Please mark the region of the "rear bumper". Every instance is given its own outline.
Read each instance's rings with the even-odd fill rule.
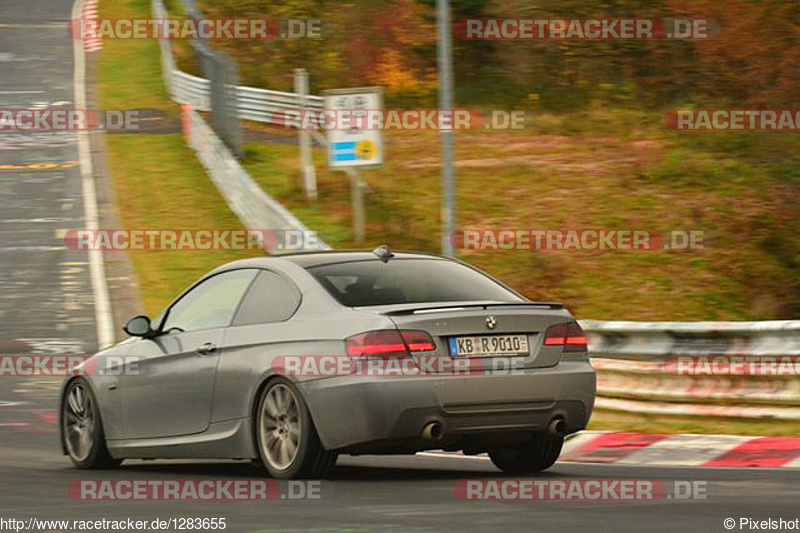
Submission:
[[[521,373],[459,377],[372,377],[354,376],[326,378],[298,384],[310,409],[324,447],[354,453],[411,452],[423,449],[449,447],[457,448],[501,435],[512,435],[545,429],[553,418],[559,417],[565,419],[568,434],[585,428],[593,409],[596,389],[595,373],[588,361],[563,361],[555,367],[528,369]],[[425,440],[420,437],[423,426],[431,422],[438,422],[443,430],[441,440]]]

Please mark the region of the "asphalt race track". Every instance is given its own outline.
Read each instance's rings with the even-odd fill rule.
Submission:
[[[459,479],[503,477],[486,459],[433,455],[341,458],[321,500],[229,501],[75,501],[67,494],[67,485],[75,479],[259,479],[260,473],[247,463],[127,462],[121,470],[84,472],[72,468],[68,459],[59,453],[56,414],[57,379],[0,377],[0,519],[115,520],[153,520],[179,517],[225,518],[230,531],[275,531],[296,530],[343,531],[725,531],[724,518],[793,519],[800,517],[800,474],[787,470],[666,468],[562,464],[537,478],[545,480],[593,479],[616,480],[707,481],[708,499],[644,501],[461,501],[454,496],[453,486]],[[64,250],[62,239],[65,229],[84,227],[76,135],[69,133],[20,134],[1,132],[0,143],[0,353],[89,353],[97,346],[92,292],[86,254]],[[70,17],[71,3],[65,0],[1,0],[0,5],[0,108],[73,107],[73,44],[63,26]]]
[[[75,479],[258,479],[259,472],[246,463],[200,464],[132,461],[119,470],[85,472],[73,469],[67,459],[59,455],[54,431],[31,422],[26,426],[4,428],[0,451],[0,518],[78,520],[120,519],[149,520],[182,517],[226,518],[230,531],[278,531],[295,530],[344,531],[724,531],[724,518],[795,519],[798,515],[797,493],[798,475],[794,472],[763,469],[732,469],[650,468],[596,465],[561,464],[536,479],[551,480],[586,479],[629,479],[706,481],[708,495],[706,500],[614,501],[507,501],[503,502],[461,501],[454,496],[453,486],[459,479],[499,479],[503,476],[485,459],[414,456],[342,458],[320,500],[226,501],[114,501],[104,502],[72,501],[65,487]],[[14,389],[4,381],[1,395],[7,399]],[[27,408],[36,409],[35,401]]]
[[[0,130],[0,306],[0,353],[60,353],[81,354],[89,352],[96,346],[92,293],[87,253],[65,249],[63,235],[68,229],[85,227],[76,131],[16,131]],[[0,10],[0,109],[74,109],[73,44],[64,26],[70,17],[71,3],[65,0],[36,0],[29,2],[1,2]]]

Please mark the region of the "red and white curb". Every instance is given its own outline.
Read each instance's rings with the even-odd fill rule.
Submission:
[[[96,20],[98,17],[98,0],[87,0],[82,10],[81,17],[84,20]],[[89,52],[97,51],[102,49],[102,39],[94,37],[88,37],[84,39],[84,46],[86,51]]]
[[[739,467],[777,467],[800,468],[800,438],[727,436],[721,435],[679,435],[597,432],[583,432],[568,441],[561,457],[562,461],[658,466]]]
[[[651,466],[678,466],[747,468],[751,467],[774,468],[800,468],[800,438],[727,436],[723,435],[699,435],[683,434],[673,435],[584,431],[566,441],[559,461],[569,462]],[[442,452],[424,452],[418,455],[473,458],[480,460],[489,460],[485,455],[471,456]]]

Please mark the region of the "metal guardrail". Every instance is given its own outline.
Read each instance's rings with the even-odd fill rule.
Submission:
[[[300,111],[299,96],[294,93],[289,93],[249,87],[239,86],[237,90],[238,100],[238,114],[240,119],[266,123],[270,123],[274,114],[287,111]],[[201,111],[210,111],[210,84],[208,80],[172,68],[171,83],[173,97],[176,102],[190,104],[192,108]],[[319,111],[323,110],[323,98],[316,96],[308,96],[307,108]],[[164,46],[162,44],[162,56]]]
[[[800,375],[790,373],[762,376],[676,375],[667,371],[665,364],[667,358],[675,356],[800,356],[800,321],[658,323],[590,321],[580,322],[589,339],[589,349],[593,365],[598,373],[598,409],[657,415],[711,416],[738,418],[771,418],[787,420],[800,420]]]
[[[239,106],[239,117],[242,119],[263,122],[269,122],[273,114],[288,111],[298,111],[302,109],[299,103],[299,94],[246,87],[238,87]],[[321,111],[324,106],[322,97],[309,95],[307,99],[306,108],[315,111]]]
[[[728,353],[740,355],[800,355],[800,321],[722,322],[635,322],[586,320],[580,323],[587,333],[595,355],[613,354],[616,358],[628,355],[640,360],[644,358],[657,359],[679,354],[715,354]]]
[[[190,104],[194,110],[211,111],[210,92],[210,84],[208,80],[179,70],[173,58],[168,40],[161,40],[162,64],[163,78],[168,81],[172,97],[176,102]],[[240,119],[261,122],[269,122],[273,113],[301,110],[300,97],[296,93],[268,90],[259,88],[238,86],[237,90],[238,102],[238,114]],[[318,111],[323,109],[323,97],[308,95],[306,105],[307,109]],[[169,18],[167,11],[161,1],[153,1],[152,9],[154,18]]]
[[[278,202],[265,193],[233,156],[227,147],[195,110],[189,110],[190,145],[196,152],[198,158],[230,207],[248,229],[288,229],[309,232],[308,228]],[[285,250],[291,249],[283,239],[284,235],[276,231],[277,244]],[[328,245],[321,241],[317,249],[330,249]]]
[[[269,196],[252,178],[241,165],[228,148],[195,110],[209,110],[208,93],[208,81],[178,70],[168,40],[160,40],[162,67],[162,75],[174,100],[180,103],[190,103],[191,108],[188,112],[190,146],[196,151],[198,158],[230,207],[248,229],[294,230],[304,232],[311,232],[308,228],[278,202]],[[168,18],[161,0],[152,0],[152,10],[154,18]],[[278,245],[288,249],[281,233],[277,232]],[[327,244],[318,239],[316,249],[330,249]]]

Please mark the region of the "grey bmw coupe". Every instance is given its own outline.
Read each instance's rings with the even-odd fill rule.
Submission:
[[[327,474],[340,454],[409,454],[431,449],[488,454],[497,467],[511,473],[537,472],[552,466],[559,456],[565,436],[585,428],[594,405],[596,384],[583,331],[563,305],[529,300],[483,272],[460,261],[418,253],[393,253],[384,245],[373,252],[309,252],[236,261],[216,269],[192,285],[152,321],[143,315],[132,318],[124,328],[130,338],[93,356],[92,370],[66,378],[62,386],[60,408],[61,448],[79,468],[109,468],[128,458],[186,458],[254,460],[275,478],[315,477]],[[346,364],[324,365],[326,359]]]

